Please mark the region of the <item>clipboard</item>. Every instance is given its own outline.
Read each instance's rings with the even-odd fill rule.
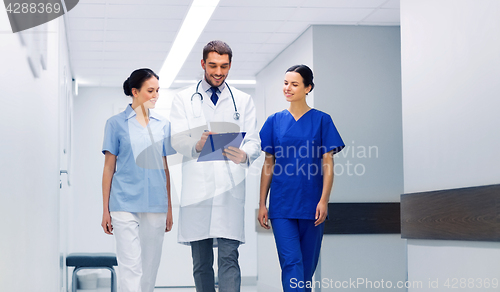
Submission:
[[[230,146],[234,147],[239,148],[245,136],[246,132],[238,132],[234,133],[213,134],[209,135],[205,144],[198,158],[197,162],[208,161],[228,160],[230,159],[222,155],[222,151]]]

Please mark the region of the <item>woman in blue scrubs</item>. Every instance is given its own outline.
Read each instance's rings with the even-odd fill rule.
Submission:
[[[158,98],[159,85],[157,76],[151,69],[138,69],[133,72],[123,85],[125,95],[134,98],[124,111],[107,120],[102,151],[105,157],[102,185],[103,197],[103,211],[102,226],[106,234],[114,234],[116,241],[116,250],[118,265],[118,292],[153,292],[161,256],[164,233],[170,231],[173,223],[170,190],[170,179],[166,156],[175,153],[170,143],[170,122],[153,111]]]
[[[267,220],[271,220],[282,271],[282,284],[284,291],[311,291],[313,275],[318,261],[330,194],[333,183],[333,155],[344,148],[344,144],[330,116],[307,105],[306,96],[314,87],[313,74],[310,68],[304,65],[296,65],[289,68],[285,75],[283,87],[284,96],[290,104],[289,108],[268,117],[260,132],[262,149],[266,154],[261,177],[259,212],[258,219],[262,227],[271,229]],[[270,188],[269,211],[265,205]]]

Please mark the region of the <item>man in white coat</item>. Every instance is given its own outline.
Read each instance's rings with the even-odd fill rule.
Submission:
[[[211,41],[204,47],[201,65],[204,70],[204,78],[196,84],[181,91],[176,95],[172,104],[170,119],[172,130],[172,147],[183,156],[181,200],[180,208],[178,242],[192,245],[193,273],[197,292],[215,292],[213,261],[213,247],[218,247],[218,264],[219,292],[240,292],[241,276],[238,260],[238,246],[245,241],[244,234],[245,178],[248,167],[261,154],[260,141],[256,127],[256,117],[254,103],[250,96],[228,85],[225,81],[231,66],[232,52],[230,47],[223,41]],[[212,161],[196,162],[210,133],[246,132],[241,148],[230,147],[222,152],[227,157],[227,161]]]

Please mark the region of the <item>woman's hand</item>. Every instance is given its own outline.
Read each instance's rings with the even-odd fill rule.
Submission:
[[[268,211],[266,207],[265,206],[261,206],[259,209],[258,220],[261,226],[266,229],[270,229],[268,218]]]
[[[103,212],[102,220],[102,224],[101,225],[103,229],[106,234],[113,235],[112,230],[113,232],[113,228],[111,222],[111,217],[109,212],[110,211],[106,212],[107,211]]]
[[[316,220],[314,224],[317,226],[321,224],[325,221],[328,214],[328,202],[326,202],[320,201],[317,206],[315,218]]]
[[[173,222],[172,210],[170,206],[167,213],[166,228],[165,232],[168,232],[172,230]]]

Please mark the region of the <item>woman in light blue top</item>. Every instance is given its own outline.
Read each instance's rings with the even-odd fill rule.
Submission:
[[[289,68],[285,75],[283,89],[286,100],[290,102],[289,108],[268,117],[260,132],[262,149],[266,154],[261,176],[260,199],[258,220],[263,228],[270,229],[268,218],[272,222],[272,226],[282,270],[282,285],[284,291],[311,291],[312,279],[319,257],[325,221],[328,213],[328,203],[333,181],[333,155],[344,148],[344,144],[331,118],[328,114],[309,107],[306,102],[306,96],[314,87],[313,74],[310,68],[304,65],[296,65]],[[266,201],[270,189],[269,212],[266,206]]]
[[[118,286],[120,292],[153,292],[161,256],[164,233],[170,231],[173,226],[169,171],[166,156],[175,153],[170,142],[170,122],[153,111],[158,98],[159,85],[157,76],[151,69],[138,69],[133,72],[123,85],[125,95],[134,97],[132,102],[125,110],[107,120],[102,151],[105,157],[102,185],[103,197],[103,212],[102,225],[104,232],[115,236],[118,267]]]

